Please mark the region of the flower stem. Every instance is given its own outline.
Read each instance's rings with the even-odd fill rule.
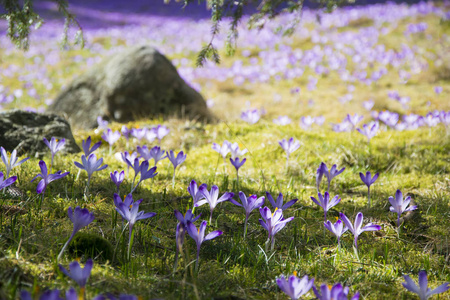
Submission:
[[[127,256],[129,262],[130,260],[131,250],[133,242],[134,236],[133,228],[133,224],[130,223],[129,226],[129,242]]]
[[[370,190],[370,185],[368,188],[368,208],[372,207],[371,206]]]
[[[246,238],[247,230],[247,226],[248,216],[246,216],[244,226],[244,240]]]
[[[276,237],[272,237],[271,246],[271,251],[273,251],[274,250],[275,238]]]
[[[174,170],[172,181],[172,187],[174,190],[175,182],[175,167]]]
[[[71,235],[67,241],[64,245],[59,254],[57,258],[57,261],[61,261],[60,260],[65,250],[70,242],[74,236],[76,232],[74,230]]]

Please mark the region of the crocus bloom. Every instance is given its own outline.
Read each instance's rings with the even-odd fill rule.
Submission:
[[[64,138],[59,141],[54,137],[51,138],[50,142],[44,137],[43,139],[44,143],[48,146],[51,152],[51,159],[50,172],[53,165],[54,159],[55,154],[59,151],[63,149],[65,144],[65,140]]]
[[[274,210],[275,209],[279,209],[284,210],[290,207],[298,201],[298,199],[293,199],[289,201],[285,204],[283,206],[283,194],[281,193],[279,193],[276,202],[269,192],[266,191],[266,195]]]
[[[113,171],[115,172],[110,173],[110,177],[114,184],[115,184],[117,188],[117,192],[119,195],[120,188],[120,184],[123,182],[125,174],[124,175],[124,171],[121,171],[120,173],[117,171]]]
[[[370,195],[370,187],[377,179],[379,175],[379,173],[376,173],[372,178],[371,176],[371,172],[366,172],[366,175],[360,172],[359,174],[361,179],[363,182],[368,188],[368,204],[369,208],[371,206]]]
[[[160,144],[161,142],[161,141],[170,131],[167,127],[162,125],[158,125],[157,127],[152,128],[152,131],[155,133],[156,137],[159,141]]]
[[[345,169],[345,168],[340,169],[342,170],[337,170],[337,167],[335,163],[329,171],[328,170],[327,165],[322,162],[317,171],[316,182],[317,188],[319,192],[319,188],[322,177],[324,174],[327,178],[328,182],[327,188],[327,192],[329,192],[330,185],[333,178],[342,173]]]
[[[139,141],[140,141],[146,136],[147,132],[147,128],[133,128],[135,129],[131,129],[131,135],[137,139]]]
[[[109,122],[106,120],[105,120],[100,116],[98,116],[97,119],[98,129],[106,129],[108,126]]]
[[[114,203],[116,207],[116,211],[121,215],[123,219],[127,220],[129,223],[129,241],[128,254],[128,258],[130,257],[131,245],[131,237],[134,224],[139,220],[150,218],[157,214],[153,212],[145,213],[143,211],[139,211],[139,206],[143,200],[141,199],[134,202],[130,193],[123,202],[118,194],[114,194]]]
[[[320,293],[315,286],[312,287],[314,292],[318,300],[347,300],[348,298],[349,288],[347,287],[343,287],[339,282],[331,287],[329,285],[325,284],[321,285],[320,289]],[[359,298],[359,292],[358,292],[349,300],[358,300]]]
[[[357,128],[357,131],[362,134],[366,136],[368,140],[368,143],[370,143],[370,140],[377,134],[379,127],[379,126],[378,122],[374,122],[373,124],[364,124],[362,128]]]
[[[331,223],[328,219],[324,224],[325,228],[331,232],[337,237],[338,241],[338,247],[340,244],[340,238],[344,232],[345,233],[348,229],[348,227],[346,226],[344,226],[343,222],[339,219],[338,219],[335,224]]]
[[[241,200],[242,204],[238,203],[238,202],[231,198],[228,200],[232,203],[238,206],[244,207],[246,215],[245,219],[244,232],[244,238],[245,238],[247,230],[247,224],[248,218],[251,213],[254,209],[259,208],[264,204],[265,197],[263,196],[259,198],[255,195],[252,195],[247,198],[245,194],[244,193],[240,191],[239,193],[239,197]]]
[[[130,129],[129,130],[127,126],[123,125],[121,129],[121,133],[125,138],[127,141],[128,143],[129,139],[129,138],[131,134],[131,130]]]
[[[279,116],[278,118],[274,119],[273,118],[273,123],[277,124],[278,125],[284,126],[289,124],[291,123],[291,119],[287,116]]]
[[[106,168],[108,165],[104,164],[106,165],[101,166],[103,162],[103,158],[97,159],[96,155],[93,153],[86,159],[85,155],[81,155],[82,163],[76,162],[75,160],[74,164],[79,168],[86,171],[88,176],[88,178],[86,188],[86,195],[89,195],[89,187],[92,174],[97,171],[100,171]]]
[[[98,142],[93,145],[91,149],[90,147],[91,143],[91,138],[90,135],[87,139],[82,141],[82,148],[86,157],[87,157],[91,154],[97,149],[98,149],[101,144],[101,141]]]
[[[212,145],[212,149],[219,153],[223,158],[225,160],[227,155],[230,151],[230,146],[231,146],[230,142],[229,142],[225,140],[222,145],[216,144],[218,143],[213,143]]]
[[[441,86],[435,86],[434,89],[435,93],[438,94],[438,95],[442,93],[443,89]]]
[[[336,205],[341,201],[341,198],[337,198],[340,197],[337,195],[333,198],[330,201],[330,196],[328,192],[326,192],[323,196],[319,191],[318,196],[319,200],[311,196],[311,200],[318,205],[323,208],[324,212],[324,220],[326,223],[327,219],[327,211]]]
[[[40,194],[42,193],[44,197],[46,188],[48,184],[55,180],[59,179],[68,175],[69,173],[70,172],[60,173],[63,171],[59,171],[53,174],[48,174],[48,170],[45,162],[41,160],[39,163],[39,166],[41,170],[41,173],[35,176],[31,181],[32,182],[39,177],[43,178],[42,179],[38,184],[36,190],[37,193]]]
[[[145,160],[150,160],[152,158],[150,154],[150,149],[145,145],[141,147],[139,145],[137,148],[137,153],[139,153],[141,158],[143,158]]]
[[[290,139],[286,141],[285,139],[284,139],[278,142],[282,148],[286,153],[286,169],[288,169],[289,164],[289,160],[290,154],[297,150],[300,146],[300,142],[291,137]]]
[[[189,185],[187,189],[190,195],[192,196],[194,205],[200,200],[204,199],[204,195],[203,194],[199,189],[195,180],[192,180]],[[207,188],[207,184],[203,184],[199,187],[203,186],[206,188]]]
[[[426,300],[433,295],[442,293],[450,289],[449,282],[445,282],[445,283],[432,290],[428,286],[427,275],[426,271],[423,270],[419,272],[419,285],[417,286],[414,282],[408,275],[404,275],[405,282],[401,284],[408,290],[418,295],[421,300]]]
[[[66,242],[58,256],[59,261],[65,249],[78,231],[90,224],[94,219],[94,214],[89,212],[87,208],[81,209],[78,205],[73,211],[71,206],[70,208],[69,206],[68,212],[68,216],[69,218],[72,222],[74,227],[72,233],[67,242]]]
[[[187,230],[187,223],[189,222],[193,223],[199,219],[201,215],[200,213],[197,217],[193,217],[192,211],[190,208],[186,213],[184,216],[180,211],[176,210],[174,210],[175,217],[176,217],[179,222],[177,225],[176,230],[176,250],[174,266],[174,271],[175,273],[178,261],[178,253],[181,251],[184,240],[185,234]]]
[[[377,231],[381,229],[381,226],[372,223],[368,223],[366,226],[362,227],[363,220],[363,216],[362,212],[359,212],[356,216],[354,224],[352,224],[345,214],[341,213],[340,214],[340,218],[345,224],[352,233],[354,236],[354,244],[357,249],[357,240],[359,235],[365,231]]]
[[[119,131],[112,131],[112,130],[108,128],[102,135],[102,138],[109,144],[110,148],[110,155],[111,153],[112,145],[117,142],[120,138],[121,135]]]
[[[175,157],[175,153],[171,150],[170,150],[167,155],[168,158],[171,162],[174,168],[174,171],[172,183],[172,184],[174,188],[175,182],[175,173],[177,166],[181,164],[185,161],[186,157],[186,155],[184,155],[183,151],[180,151]]]
[[[202,222],[197,230],[197,227],[191,222],[187,222],[187,229],[188,233],[192,239],[196,242],[197,248],[197,252],[196,269],[198,270],[199,259],[200,247],[201,245],[204,241],[213,239],[223,234],[223,232],[218,230],[219,231],[214,231],[205,236],[205,232],[207,224],[207,221],[202,221]]]
[[[153,158],[155,167],[158,162],[159,161],[166,158],[168,156],[164,154],[167,152],[163,150],[158,146],[154,146],[150,151],[150,157]]]
[[[202,185],[203,186],[200,186],[199,190],[203,195],[205,199],[199,201],[195,204],[195,208],[203,205],[204,204],[209,203],[210,209],[210,217],[209,222],[211,225],[212,217],[212,213],[217,204],[226,201],[230,199],[234,196],[234,193],[230,192],[226,192],[219,198],[218,199],[219,193],[219,189],[216,185],[212,185],[210,193],[207,189],[207,187]]]
[[[293,300],[297,300],[298,299],[309,291],[313,286],[314,279],[309,280],[308,276],[306,275],[302,278],[295,277],[297,275],[291,275],[287,280],[282,274],[276,281],[279,288],[287,295]]]
[[[361,122],[364,117],[360,115],[356,114],[352,116],[353,115],[347,114],[347,116],[345,120],[349,122],[352,125],[353,129],[357,126],[359,122]]]
[[[158,173],[156,173],[156,171],[157,167],[153,167],[149,169],[149,164],[147,160],[146,160],[141,163],[139,171],[140,175],[140,177],[139,181],[135,187],[133,188],[131,192],[133,192],[139,185],[142,181],[155,177]]]
[[[17,155],[17,151],[14,149],[11,154],[10,159],[8,159],[8,156],[6,150],[2,147],[0,147],[0,149],[2,160],[5,165],[6,169],[6,177],[8,178],[12,169],[12,168],[16,167],[20,165],[29,159],[30,158],[26,158],[19,161],[16,160],[18,160]]]
[[[250,124],[254,124],[258,122],[261,116],[259,111],[256,109],[252,110],[249,110],[242,112],[241,117],[242,120]]]
[[[74,280],[81,288],[84,288],[88,279],[90,276],[93,265],[93,261],[92,259],[88,259],[85,264],[85,268],[81,268],[79,263],[78,261],[74,261],[69,264],[69,268],[70,272],[67,270],[61,265],[59,265],[59,269],[67,276]]]
[[[371,98],[370,100],[363,102],[363,106],[367,111],[371,111],[371,110],[374,106],[375,103],[374,102]]]
[[[237,176],[237,184],[239,187],[239,175],[238,171],[241,166],[246,162],[246,158],[245,158],[242,160],[241,161],[239,157],[237,157],[234,159],[230,158],[230,160],[231,164],[235,167]]]
[[[246,149],[240,150],[239,147],[238,143],[234,142],[236,143],[231,144],[230,147],[231,154],[231,158],[235,159],[236,157],[240,157],[246,154],[249,151]]]
[[[288,218],[283,220],[283,214],[281,209],[275,209],[274,213],[267,207],[263,208],[259,207],[260,213],[263,219],[258,219],[263,228],[268,231],[268,240],[266,244],[266,252],[267,248],[269,242],[271,242],[271,250],[273,250],[274,246],[275,239],[274,238],[275,234],[285,227],[286,223],[291,221],[295,218],[293,217]]]
[[[0,190],[11,185],[12,184],[17,180],[17,176],[13,176],[4,180],[4,176],[3,172],[0,172]]]
[[[397,190],[395,195],[395,199],[391,196],[389,197],[389,201],[392,206],[390,207],[390,211],[392,212],[396,212],[397,214],[397,225],[399,228],[400,224],[400,215],[404,212],[411,211],[417,209],[417,206],[407,206],[410,204],[411,198],[412,197],[408,196],[403,200],[403,196],[401,191]]]
[[[328,170],[326,164],[322,162],[317,170],[316,175],[316,182],[317,192],[320,192],[320,184],[324,175],[325,175],[325,177],[328,172]]]

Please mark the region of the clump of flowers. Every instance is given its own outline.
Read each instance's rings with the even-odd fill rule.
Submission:
[[[20,165],[29,159],[30,158],[25,158],[19,161],[18,162],[17,152],[14,148],[9,158],[8,157],[6,150],[2,147],[0,147],[1,157],[4,164],[6,168],[6,178],[9,178],[10,173],[13,168],[18,166]]]
[[[278,278],[276,280],[278,287],[288,296],[293,300],[296,300],[307,293],[313,287],[314,279],[309,279],[307,275],[299,279],[296,272],[293,274],[287,279],[282,275]]]
[[[168,159],[169,159],[173,166],[174,170],[172,182],[172,186],[174,189],[175,182],[175,178],[176,170],[177,166],[178,166],[184,162],[187,156],[181,150],[176,156],[175,153],[171,150],[167,153]]]
[[[97,159],[96,155],[92,152],[87,159],[85,155],[81,156],[82,163],[76,162],[75,160],[74,164],[79,168],[86,171],[88,176],[87,185],[86,183],[85,197],[89,197],[89,191],[90,181],[93,173],[97,171],[100,171],[106,169],[108,165],[106,165],[106,164],[102,166],[103,160],[103,158]]]
[[[64,138],[59,141],[54,137],[51,138],[50,143],[44,136],[43,140],[46,145],[47,145],[51,152],[51,161],[49,174],[51,171],[54,161],[54,157],[56,153],[63,149],[65,144],[65,140]]]
[[[420,300],[426,300],[433,295],[443,293],[450,288],[448,281],[432,290],[428,286],[427,273],[423,270],[419,272],[419,285],[416,285],[412,279],[408,275],[404,275],[405,282],[401,284],[407,289],[407,290],[416,294],[419,296]]]
[[[393,212],[397,213],[397,226],[399,229],[400,225],[400,215],[404,212],[411,211],[417,209],[417,206],[409,206],[411,199],[410,195],[409,197],[408,195],[405,199],[403,199],[403,195],[401,191],[397,189],[395,196],[395,198],[391,196],[389,197],[389,201],[392,206],[390,207],[390,211]]]
[[[262,219],[259,219],[261,226],[268,231],[268,239],[265,247],[267,252],[269,243],[270,243],[271,247],[272,252],[274,248],[275,238],[275,234],[285,227],[286,224],[294,219],[294,217],[289,217],[291,218],[284,219],[282,210],[276,208],[273,214],[267,206],[263,208],[259,208]]]
[[[252,195],[247,198],[245,194],[244,193],[240,191],[239,193],[239,197],[241,200],[242,204],[231,198],[228,200],[232,203],[236,205],[244,208],[246,214],[244,226],[244,240],[247,232],[247,222],[249,217],[251,213],[254,209],[259,208],[264,204],[265,197],[263,196],[258,198],[256,195]]]

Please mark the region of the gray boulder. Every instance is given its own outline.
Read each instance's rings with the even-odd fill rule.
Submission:
[[[202,96],[187,84],[179,75],[176,69],[166,57],[150,46],[136,46],[103,60],[99,65],[93,67],[70,83],[57,97],[53,104],[49,107],[49,111],[63,115],[67,118],[73,127],[88,129],[97,127],[97,117],[101,115],[102,119],[120,122],[126,122],[142,118],[165,116],[185,117],[203,121],[211,121],[215,119],[208,109]]]
[[[19,155],[27,153],[29,155],[40,155],[50,151],[43,141],[44,136],[49,140],[53,137],[60,139],[65,138],[66,140],[63,152],[76,153],[81,151],[74,139],[70,126],[66,120],[59,116],[35,113],[18,110],[13,110],[0,113],[0,146],[4,147],[8,152],[16,149]]]

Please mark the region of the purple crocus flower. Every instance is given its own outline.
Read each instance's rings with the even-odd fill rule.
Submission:
[[[275,237],[274,239],[275,234],[285,227],[286,223],[291,221],[295,218],[293,217],[288,218],[283,220],[283,213],[281,209],[276,208],[272,214],[271,210],[267,207],[261,208],[260,206],[260,213],[263,219],[259,219],[261,226],[268,231],[268,239],[266,243],[266,253],[270,241],[271,245],[271,251],[274,247]]]
[[[440,113],[439,111],[439,117],[440,121],[446,128],[446,129],[450,128],[450,111],[446,112],[445,111],[441,111]]]
[[[82,148],[86,157],[87,157],[91,154],[97,149],[98,149],[101,144],[101,141],[98,142],[93,145],[91,149],[90,147],[91,143],[91,137],[90,135],[87,139],[82,141]]]
[[[354,224],[352,224],[345,214],[341,213],[340,214],[340,218],[345,224],[352,233],[354,236],[354,244],[357,249],[357,240],[359,235],[365,231],[377,231],[381,229],[381,226],[372,223],[368,223],[366,226],[362,227],[363,220],[363,216],[362,212],[359,212],[356,216]]]
[[[283,126],[288,125],[291,123],[291,119],[287,116],[279,116],[278,118],[274,119],[273,118],[273,123],[275,123],[275,124]]]
[[[346,226],[344,226],[343,222],[339,219],[338,219],[335,224],[331,223],[328,219],[324,224],[325,228],[331,232],[337,237],[338,241],[338,246],[340,246],[340,238],[344,232],[345,233],[348,229],[348,227]]]
[[[130,258],[131,248],[132,245],[131,240],[132,233],[134,225],[137,221],[153,217],[157,214],[153,212],[145,213],[143,211],[139,211],[139,206],[143,200],[143,199],[138,200],[133,202],[132,195],[130,192],[123,202],[118,194],[114,194],[114,203],[116,207],[116,211],[121,215],[123,219],[127,220],[129,223],[129,239],[128,254],[128,258]]]
[[[287,279],[282,275],[278,278],[276,280],[278,287],[287,295],[293,300],[297,300],[298,299],[309,291],[313,287],[314,279],[309,280],[308,276],[306,275],[302,278],[296,277],[296,272]]]
[[[234,159],[230,158],[230,160],[231,164],[235,167],[237,176],[237,184],[239,187],[239,175],[238,171],[241,166],[246,162],[246,158],[245,158],[242,160],[241,161],[239,157],[237,157]]]
[[[108,128],[102,135],[103,140],[105,140],[109,145],[109,153],[111,154],[112,149],[112,145],[118,141],[120,139],[121,135],[119,131],[112,131],[112,130]]]
[[[97,119],[98,129],[105,129],[107,128],[109,123],[108,121],[103,119],[102,116],[98,116]]]
[[[361,171],[359,174],[361,179],[363,182],[368,188],[368,206],[370,209],[371,204],[370,193],[370,187],[377,179],[379,175],[379,173],[376,173],[372,178],[371,176],[371,172],[367,171],[365,176]]]
[[[300,146],[300,142],[291,137],[290,139],[286,141],[285,139],[279,141],[279,144],[286,153],[286,171],[288,168],[289,164],[289,160],[290,154],[297,150]]]
[[[117,171],[113,171],[115,172],[110,173],[110,177],[114,184],[115,184],[117,188],[117,192],[119,195],[120,187],[120,186],[123,181],[125,176],[124,171],[121,171],[120,173]]]
[[[157,167],[153,167],[149,169],[149,162],[146,160],[142,162],[139,168],[140,177],[139,181],[135,187],[133,189],[132,187],[131,193],[135,190],[136,190],[140,183],[145,180],[148,179],[155,177],[158,173],[156,173],[156,171]]]
[[[11,155],[9,159],[6,151],[3,147],[0,147],[1,156],[2,160],[5,165],[6,169],[6,177],[9,178],[10,173],[13,168],[18,166],[20,165],[29,159],[30,158],[25,158],[19,161],[18,162],[17,151],[14,149],[11,153]]]
[[[55,180],[62,178],[68,175],[70,173],[68,172],[62,173],[62,171],[59,171],[53,174],[49,174],[48,171],[47,167],[45,162],[41,160],[39,163],[39,166],[41,170],[41,173],[35,176],[31,181],[32,182],[39,177],[43,178],[41,180],[38,184],[36,190],[37,193],[40,194],[42,193],[42,198],[44,197],[45,191],[48,184]]]
[[[257,208],[260,208],[264,203],[265,198],[263,196],[259,198],[255,195],[252,195],[247,198],[245,194],[244,193],[240,191],[239,193],[239,197],[241,200],[242,204],[238,203],[238,202],[231,198],[228,200],[232,203],[238,206],[244,207],[246,215],[245,219],[244,228],[244,240],[246,235],[247,229],[247,224],[248,218],[252,211]]]
[[[17,176],[13,176],[4,180],[4,176],[3,172],[0,172],[0,190],[11,185],[17,180]]]
[[[184,155],[183,151],[180,151],[175,157],[175,153],[171,150],[167,153],[168,160],[169,159],[173,166],[174,170],[173,178],[172,183],[173,188],[175,184],[175,172],[178,165],[182,164],[185,160],[187,156],[185,155]]]
[[[191,209],[189,209],[184,216],[180,211],[176,210],[174,210],[175,217],[176,217],[179,222],[177,225],[176,230],[176,250],[174,266],[174,272],[176,271],[178,260],[178,256],[179,252],[181,252],[184,241],[185,234],[187,230],[187,223],[189,222],[193,223],[199,219],[201,215],[200,213],[197,217],[194,217]]]
[[[128,144],[128,143],[131,133],[131,131],[127,126],[123,125],[121,129],[121,133],[125,138],[127,142],[127,146]]]
[[[54,290],[48,290],[43,293],[42,294],[39,298],[39,300],[64,300],[64,299],[60,297],[60,290],[56,289]],[[32,296],[31,295],[28,291],[21,291],[20,294],[20,299],[23,300],[33,300]],[[67,298],[66,296],[66,300],[68,300]]]
[[[347,300],[348,298],[349,289],[348,287],[344,287],[339,283],[337,283],[330,288],[330,286],[326,284],[321,285],[320,289],[320,293],[315,286],[312,287],[315,294],[318,300]],[[349,300],[358,300],[359,298],[359,292],[358,292]]]
[[[159,144],[161,144],[161,140],[167,135],[168,135],[170,131],[167,127],[162,125],[159,125],[153,128],[152,129],[155,134],[156,138],[159,140]]]
[[[254,110],[249,110],[242,112],[241,117],[242,120],[250,124],[254,124],[258,122],[261,116],[260,112],[256,109],[252,109]]]
[[[93,265],[93,261],[92,259],[88,259],[85,264],[85,268],[81,268],[81,267],[78,261],[74,261],[69,264],[69,268],[70,272],[64,268],[61,264],[59,264],[59,268],[61,272],[62,272],[67,276],[74,280],[83,290],[83,292],[87,281],[90,276]]]
[[[167,155],[163,155],[167,152],[163,150],[158,146],[154,146],[149,152],[149,157],[148,161],[151,157],[154,161],[154,165],[155,167],[159,160],[166,159]]]
[[[231,143],[225,140],[222,145],[216,144],[218,143],[213,143],[212,145],[212,149],[219,153],[223,158],[225,161],[226,157],[230,151],[230,149]]]
[[[240,150],[239,148],[239,144],[235,142],[236,143],[231,144],[230,147],[231,154],[231,158],[234,159],[237,157],[241,157],[247,153],[249,151],[246,149]]]
[[[374,102],[372,99],[370,99],[368,100],[364,102],[363,101],[363,106],[367,111],[371,111],[371,110],[374,106],[375,103]]]
[[[284,210],[290,207],[298,201],[298,199],[293,199],[289,201],[285,204],[283,206],[283,194],[281,193],[279,193],[276,202],[270,193],[266,191],[266,196],[269,201],[274,209],[277,209]]]
[[[140,141],[146,136],[148,128],[134,128],[132,129],[131,130],[131,135],[139,141]]]
[[[204,204],[208,203],[210,207],[210,215],[209,224],[211,224],[213,211],[217,204],[226,201],[230,200],[234,195],[234,193],[230,192],[225,192],[219,199],[219,189],[216,184],[212,186],[210,191],[207,190],[207,187],[203,185],[199,187],[199,190],[203,195],[205,199],[201,200],[200,200],[193,206],[197,207],[201,206]]]
[[[328,170],[326,164],[322,162],[317,170],[316,175],[316,184],[317,192],[320,192],[320,184],[324,175],[325,175],[325,177],[328,172]]]
[[[319,200],[311,196],[311,200],[318,205],[323,208],[324,212],[324,220],[326,223],[327,219],[327,214],[328,210],[337,205],[341,200],[337,194],[334,198],[333,197],[330,201],[330,196],[328,192],[326,192],[323,196],[319,191],[318,196]]]
[[[403,275],[405,282],[401,284],[409,291],[413,292],[419,296],[420,300],[426,300],[433,295],[443,293],[450,288],[448,281],[432,290],[428,286],[427,273],[423,270],[419,272],[419,282],[418,280],[419,285],[416,285],[412,279],[407,275]]]
[[[392,206],[390,207],[390,211],[393,212],[397,213],[397,225],[399,228],[400,224],[400,215],[404,212],[411,211],[417,209],[417,206],[412,206],[408,207],[409,203],[410,205],[411,198],[412,197],[408,196],[404,199],[403,198],[402,192],[399,190],[397,190],[395,195],[395,199],[391,196],[389,197],[389,201]]]
[[[77,206],[74,211],[71,206],[70,208],[69,206],[68,212],[68,216],[69,218],[72,222],[74,227],[71,235],[68,240],[63,247],[60,252],[57,260],[59,261],[64,251],[77,232],[91,223],[94,219],[94,214],[89,212],[86,208],[82,209],[78,206]]]
[[[329,189],[332,179],[342,173],[345,169],[345,167],[339,170],[338,171],[337,166],[335,163],[330,170],[325,174],[327,178],[328,182],[328,187],[327,191],[329,192]]]
[[[199,189],[195,180],[192,180],[189,185],[187,189],[193,199],[193,202],[194,206],[199,201],[205,198],[203,194]],[[207,185],[206,184],[202,184],[200,187],[205,186],[203,187],[207,188]]]
[[[356,114],[353,115],[347,114],[346,118],[344,119],[352,125],[353,129],[355,129],[359,122],[360,123],[364,117],[360,115]]]
[[[187,229],[188,233],[192,239],[196,242],[197,248],[196,270],[198,270],[199,261],[200,247],[203,242],[209,240],[211,240],[223,234],[223,232],[218,230],[212,232],[205,236],[205,232],[207,224],[207,221],[202,221],[202,222],[197,230],[197,227],[191,222],[187,222]]]
[[[442,93],[443,89],[441,86],[435,86],[434,89],[435,93],[438,95]]]
[[[379,129],[379,125],[378,122],[373,122],[373,124],[365,124],[361,127],[363,128],[357,128],[357,131],[362,134],[366,136],[368,140],[369,145],[370,144],[370,140],[376,135]]]
[[[80,163],[75,161],[74,164],[79,168],[86,171],[88,175],[88,178],[86,187],[86,191],[85,195],[88,196],[89,194],[89,188],[91,177],[94,172],[103,170],[109,166],[105,164],[105,165],[101,166],[103,162],[103,158],[97,159],[96,155],[94,153],[90,154],[86,160],[85,154],[81,156],[82,163]]]
[[[303,129],[308,130],[312,127],[311,126],[315,123],[315,118],[314,118],[310,116],[303,116],[305,117],[301,117],[300,121],[300,125]]]
[[[51,159],[50,172],[51,174],[51,169],[53,165],[54,159],[55,154],[59,151],[63,149],[65,144],[65,140],[64,138],[59,141],[54,137],[51,138],[50,142],[44,137],[43,139],[44,143],[48,146],[51,152]]]

